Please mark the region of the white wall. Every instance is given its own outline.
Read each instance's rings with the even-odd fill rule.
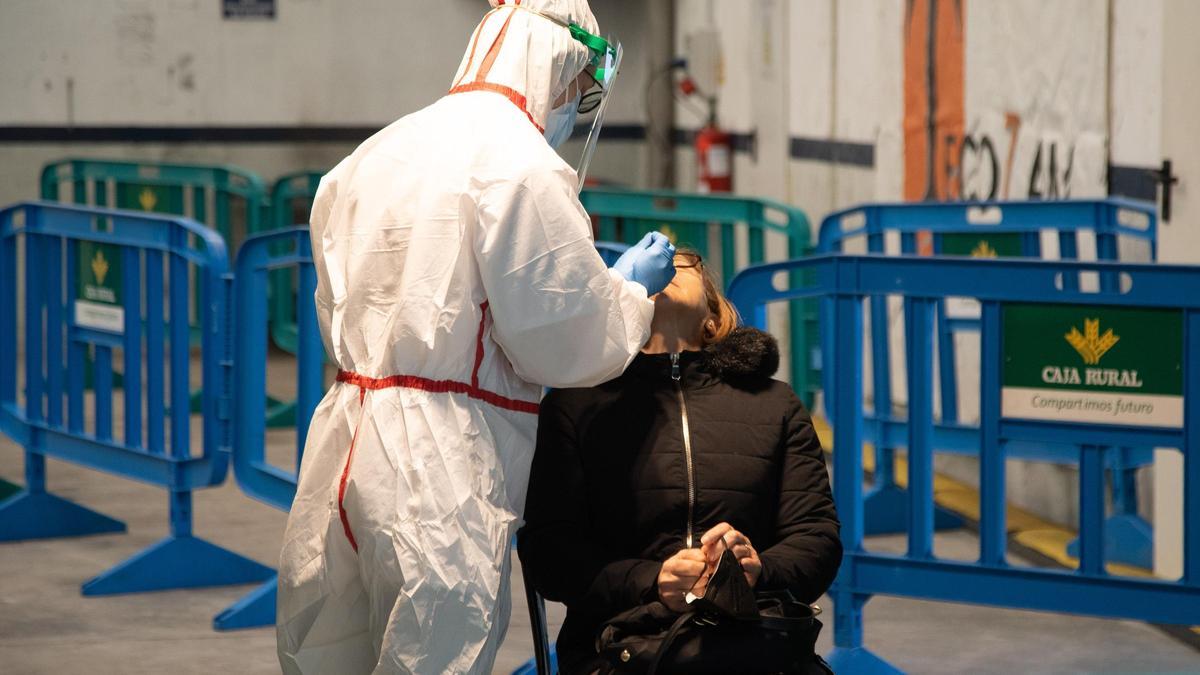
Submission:
[[[471,32],[488,8],[486,0],[355,0],[279,0],[276,20],[224,20],[218,0],[2,0],[0,10],[0,126],[159,126],[380,127],[444,95],[466,48]],[[67,156],[234,163],[271,178],[290,171],[328,168],[357,145],[357,141],[316,143],[222,143],[0,144],[0,204],[37,196],[36,175],[44,163]],[[621,38],[629,53],[607,120],[614,124],[643,123],[640,86],[645,72],[642,26],[643,5],[636,0],[605,0],[592,4],[603,29]],[[614,143],[597,153],[594,176],[616,176],[640,184],[640,143]]]
[[[1114,0],[1109,110],[1111,139],[1110,152],[1113,163],[1122,165],[1154,167],[1162,161],[1163,69],[1164,0]]]
[[[418,107],[446,89],[472,31],[487,6],[478,0],[444,0],[430,4],[374,0],[346,3],[327,0],[279,0],[276,20],[224,20],[217,1],[191,0],[6,0],[0,11],[0,86],[6,94],[0,108],[0,123],[73,124],[192,124],[219,125],[368,124],[383,123]]]
[[[901,138],[903,64],[902,60],[901,25],[904,10],[902,0],[792,0],[789,4],[789,50],[791,65],[789,88],[789,135],[799,138],[875,145],[875,166],[866,167],[835,161],[789,158],[789,198],[804,205],[814,220],[814,237],[821,218],[830,211],[859,202],[900,198],[902,149]]]
[[[1179,183],[1173,189],[1173,206],[1171,219],[1162,225],[1160,232],[1160,259],[1167,262],[1200,264],[1200,139],[1200,42],[1194,38],[1200,26],[1200,4],[1186,0],[1166,0],[1163,16],[1162,79],[1162,133],[1161,156],[1172,159]],[[1161,158],[1150,157],[1151,165],[1156,166]]]
[[[1200,145],[1200,71],[1200,44],[1195,37],[1200,21],[1200,4],[1186,0],[1166,0],[1162,13],[1162,79],[1162,153],[1174,162],[1179,181],[1174,192],[1171,220],[1161,225],[1160,259],[1166,262],[1200,264],[1200,154],[1196,153]],[[1156,536],[1155,569],[1161,575],[1174,578],[1182,573],[1183,504],[1182,491],[1183,460],[1179,451],[1159,449],[1156,453],[1155,497]],[[1200,514],[1191,513],[1190,518],[1198,518]],[[1148,157],[1154,164],[1158,158]]]
[[[1058,196],[1092,197],[1105,195],[1108,28],[1108,4],[1091,0],[1061,0],[1049,3],[1038,0],[1012,0],[1005,2],[970,2],[966,2],[966,121],[968,133],[992,138],[1004,166],[1012,149],[1008,198],[1021,199],[1038,192],[1044,197],[1054,193],[1049,181],[1056,181]],[[1006,121],[1012,115],[1019,125],[1014,142]],[[1047,170],[1052,149],[1057,156],[1055,177]],[[1041,172],[1034,176],[1039,151],[1042,158]]]

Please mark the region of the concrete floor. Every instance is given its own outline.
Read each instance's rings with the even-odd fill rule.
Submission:
[[[51,460],[48,470],[52,492],[127,522],[126,534],[0,544],[0,673],[276,673],[274,632],[272,628],[218,633],[211,628],[212,617],[252,587],[248,586],[90,598],[80,596],[79,584],[163,537],[167,530],[166,494],[155,488]],[[1200,672],[1200,652],[1140,623],[878,597],[867,606],[865,618],[866,646],[894,665],[912,673],[1110,672]],[[230,480],[222,486],[195,494],[195,534],[212,542],[271,565],[276,558],[286,515],[245,497]],[[514,571],[514,610],[510,630],[493,672],[507,674],[533,654],[519,571]],[[978,541],[966,531],[938,534],[937,551],[940,556],[968,559],[977,551]],[[19,484],[23,479],[20,447],[0,435],[0,477]],[[289,431],[270,433],[269,444],[272,460],[285,465],[294,441]],[[869,548],[900,550],[904,543],[898,536],[873,539]],[[832,647],[832,617],[817,646],[825,653]],[[563,609],[552,605],[549,609],[552,631],[557,631]]]

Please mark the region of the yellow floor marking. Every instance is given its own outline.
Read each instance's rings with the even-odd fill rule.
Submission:
[[[976,521],[980,520],[979,495],[977,489],[969,485],[942,474],[934,473],[934,491],[935,503],[960,515]],[[1045,520],[1030,512],[1010,504],[1006,510],[1007,530],[1011,533],[1017,533],[1029,530],[1054,530],[1069,531]],[[814,427],[825,449],[832,448],[832,430],[823,418],[814,417]],[[895,459],[896,483],[903,488],[907,485],[907,459],[898,455]],[[872,444],[864,444],[863,470],[870,472],[874,470],[874,450]],[[1067,541],[1074,537],[1073,532]],[[1038,550],[1045,555],[1051,555]]]

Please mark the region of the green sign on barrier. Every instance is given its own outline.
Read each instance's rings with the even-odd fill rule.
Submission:
[[[1023,256],[1021,237],[1020,233],[944,233],[941,237],[941,255],[957,255],[988,258],[999,257],[1019,257]]]
[[[121,264],[120,249],[112,245],[81,241],[78,245],[78,268],[75,307],[75,322],[77,326],[119,333],[124,330],[124,313],[121,294]]]
[[[1009,257],[1022,257],[1021,235],[1017,233],[967,233],[945,233],[941,235],[941,254],[982,258]],[[947,317],[958,318],[977,319],[980,315],[980,305],[974,298],[948,297],[944,304]]]
[[[1004,417],[1015,418],[1178,428],[1183,424],[1183,322],[1179,311],[1086,306],[1014,305],[1005,306],[1002,314],[1004,347],[1002,409]]]
[[[177,215],[184,215],[184,200],[183,189],[178,186],[153,185],[138,183],[121,182],[116,185],[116,208]]]

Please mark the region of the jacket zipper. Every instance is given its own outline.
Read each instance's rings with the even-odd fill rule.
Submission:
[[[694,468],[691,444],[688,413],[681,380],[681,375],[679,363],[680,353],[671,353],[671,377],[675,385],[680,406],[682,425],[682,431],[687,478],[688,510],[686,536],[686,548],[692,548],[694,544],[694,514],[696,499]]]

